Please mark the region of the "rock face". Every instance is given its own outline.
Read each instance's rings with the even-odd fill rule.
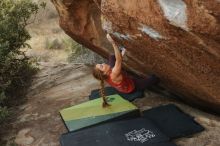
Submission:
[[[59,13],[60,19],[60,25],[66,33],[75,40],[106,58],[112,51],[111,44],[105,39],[106,32],[110,33],[119,46],[123,46],[128,49],[124,61],[125,67],[140,75],[154,73],[160,77],[164,86],[168,89],[179,95],[183,95],[186,101],[202,106],[220,113],[220,8],[220,1],[218,0],[136,0],[51,0]]]

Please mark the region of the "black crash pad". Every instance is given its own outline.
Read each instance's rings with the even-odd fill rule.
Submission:
[[[176,146],[166,142],[168,142],[169,138],[162,133],[159,129],[157,129],[151,121],[143,118],[137,118],[137,119],[118,121],[117,122],[107,123],[93,127],[74,132],[67,133],[62,135],[60,141],[62,146],[116,146],[170,146]]]
[[[201,125],[196,122],[193,117],[181,111],[179,108],[172,104],[168,104],[168,105],[161,106],[153,108],[149,110],[143,111],[143,117],[147,118],[145,119],[150,119],[162,132],[172,139],[187,136],[203,131],[204,129]]]
[[[105,92],[106,96],[117,94],[118,94],[125,99],[129,101],[132,101],[136,99],[137,98],[142,98],[144,95],[144,91],[135,91],[131,93],[122,93],[116,90],[115,88],[111,87],[105,87]],[[99,93],[99,89],[94,89],[96,90],[92,90],[90,96],[89,94],[89,99],[92,100],[100,97]]]
[[[160,143],[150,144],[145,145],[147,146],[177,146],[175,144],[168,142],[162,142],[164,143]]]

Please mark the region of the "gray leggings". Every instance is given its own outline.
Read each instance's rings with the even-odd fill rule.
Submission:
[[[133,81],[135,86],[135,90],[138,91],[142,91],[150,87],[159,83],[160,81],[160,79],[155,75],[154,74],[149,76],[145,78],[137,77],[129,74],[129,75]],[[115,55],[111,55],[110,54],[108,63],[111,67],[112,68],[113,68],[115,64],[116,58],[115,60]]]

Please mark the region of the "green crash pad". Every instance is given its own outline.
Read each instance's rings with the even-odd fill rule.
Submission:
[[[102,107],[102,99],[100,98],[88,101],[81,104],[77,105],[64,109],[60,111],[61,116],[66,126],[69,131],[75,131],[92,126],[98,124],[105,122],[113,121],[123,119],[129,119],[137,117],[141,116],[140,115],[140,113],[137,107],[128,101],[124,99],[118,95],[111,95],[106,97],[108,102],[111,106],[109,106],[105,108]]]

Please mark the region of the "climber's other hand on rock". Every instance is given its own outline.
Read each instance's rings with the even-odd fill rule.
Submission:
[[[111,36],[109,35],[111,34],[107,34],[106,36],[109,42],[114,43],[115,43]]]

